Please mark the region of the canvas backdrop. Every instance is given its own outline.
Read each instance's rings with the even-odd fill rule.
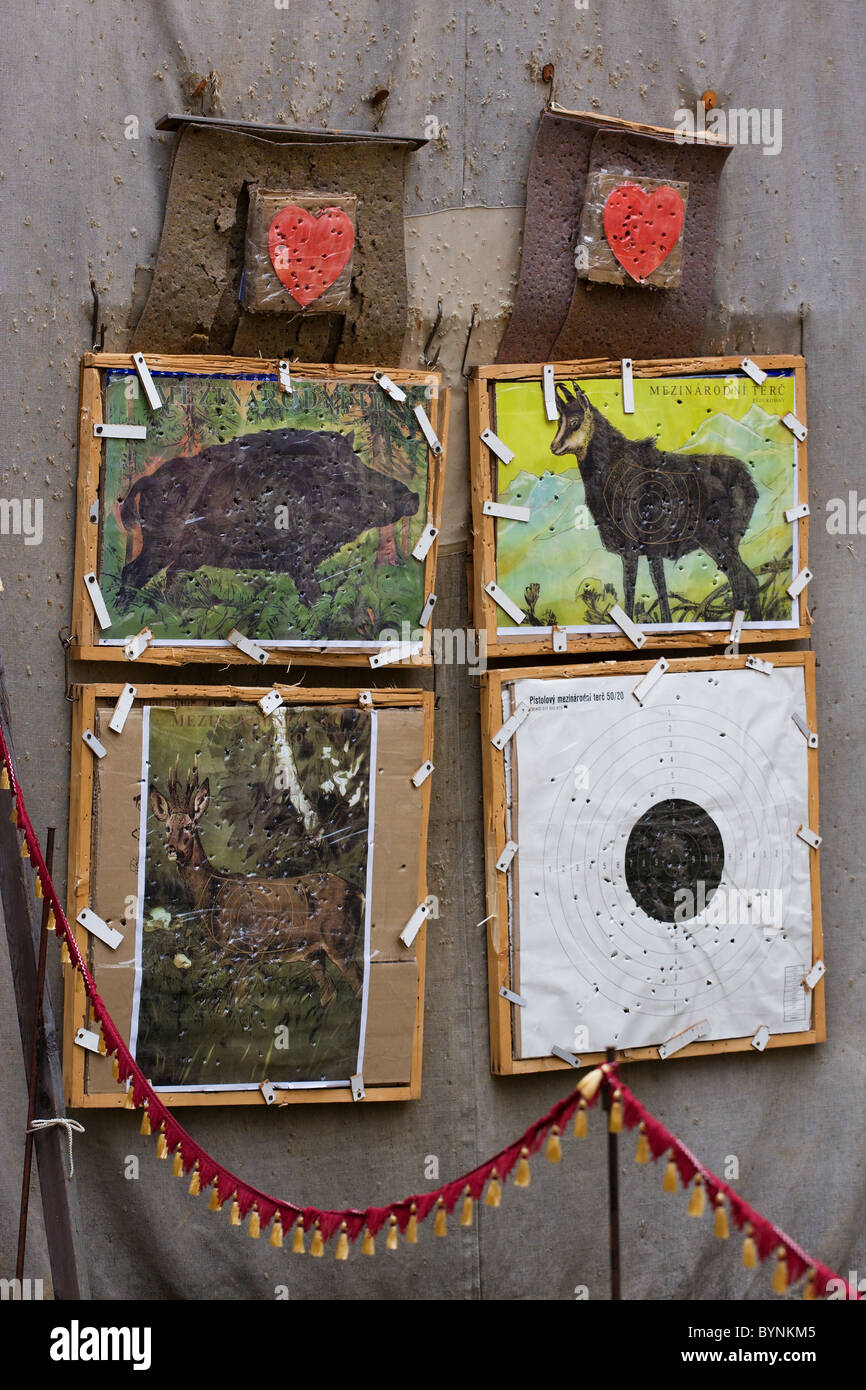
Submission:
[[[0,636],[9,675],[21,774],[36,826],[58,825],[57,865],[64,865],[70,729],[57,630],[69,619],[79,357],[90,345],[90,269],[100,288],[109,349],[124,349],[137,268],[154,264],[173,140],[153,127],[164,111],[181,109],[190,74],[219,70],[226,114],[320,126],[372,127],[368,95],[385,85],[392,91],[381,129],[422,135],[428,115],[440,122],[439,139],[407,161],[405,216],[411,304],[405,364],[419,366],[417,352],[443,299],[443,365],[456,385],[473,302],[480,306],[468,361],[492,361],[513,299],[529,148],[546,91],[539,70],[553,60],[560,104],[668,125],[709,86],[724,106],[782,109],[784,142],[777,156],[738,146],[722,173],[715,282],[706,351],[805,351],[808,362],[812,599],[816,618],[829,1043],[820,1048],[633,1066],[627,1078],[642,1099],[715,1170],[736,1155],[741,1193],[829,1264],[866,1273],[862,1220],[866,1179],[858,1127],[866,1030],[862,856],[863,537],[827,535],[824,503],[861,485],[864,402],[855,373],[862,346],[860,283],[864,221],[861,126],[856,113],[866,16],[857,1],[736,0],[712,7],[675,0],[519,3],[514,0],[422,8],[399,0],[360,0],[351,10],[312,0],[302,9],[161,0],[142,7],[37,1],[5,15],[3,211],[7,235],[3,267],[2,496],[44,499],[43,543],[0,535]],[[196,1115],[194,1136],[250,1181],[306,1203],[364,1205],[418,1190],[435,1158],[441,1180],[461,1172],[520,1132],[568,1086],[568,1074],[495,1080],[489,1076],[477,690],[463,667],[434,671],[439,700],[430,865],[440,916],[430,923],[423,1097],[420,1103]],[[534,1163],[532,1188],[481,1214],[477,1227],[384,1260],[298,1261],[261,1243],[238,1238],[157,1163],[131,1114],[90,1114],[76,1144],[76,1179],[86,1220],[92,1292],[100,1298],[268,1298],[287,1281],[293,1298],[572,1299],[577,1284],[606,1297],[606,1234],[598,1221],[606,1148],[598,1135],[556,1166]],[[766,1297],[767,1271],[743,1271],[736,1252],[698,1232],[652,1171],[634,1167],[623,1144],[623,1285],[626,1298]],[[462,391],[455,392],[443,542],[459,546],[468,516]],[[466,620],[462,553],[442,557],[436,622],[455,628]],[[13,1228],[19,1175],[8,1161],[0,1178],[5,1231]],[[4,1088],[4,1130],[21,1112],[22,1070]],[[139,1181],[123,1179],[124,1157],[143,1155]]]

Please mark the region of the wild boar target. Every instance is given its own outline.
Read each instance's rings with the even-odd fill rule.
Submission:
[[[146,440],[106,439],[101,474],[101,508],[98,574],[111,622],[98,638],[99,647],[117,647],[146,627],[152,632],[151,648],[226,646],[233,628],[252,641],[285,648],[372,652],[387,644],[387,633],[417,626],[425,601],[425,566],[411,554],[429,517],[428,447],[412,408],[420,404],[429,409],[435,386],[407,383],[405,405],[392,401],[372,378],[293,378],[289,392],[271,375],[224,375],[153,371],[163,408],[153,413],[127,371],[110,370],[105,373],[104,410],[108,424],[146,424]]]

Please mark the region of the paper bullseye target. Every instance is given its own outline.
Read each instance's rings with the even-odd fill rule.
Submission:
[[[613,675],[514,681],[506,690],[509,701],[528,701],[531,712],[507,749],[511,796],[511,836],[519,845],[510,885],[511,933],[515,987],[528,1001],[516,1020],[520,1057],[548,1056],[552,1046],[570,1047],[579,1029],[587,1051],[658,1045],[699,1023],[707,1039],[751,1037],[763,1023],[774,1033],[806,1031],[811,1025],[809,1001],[799,982],[812,963],[811,853],[796,832],[808,819],[807,744],[791,717],[806,710],[803,668],[777,668],[770,679],[740,668],[667,673],[643,708],[630,696],[637,678]]]

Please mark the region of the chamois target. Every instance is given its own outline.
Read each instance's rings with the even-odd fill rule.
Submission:
[[[659,604],[662,623],[672,622],[663,560],[676,560],[701,548],[729,578],[733,610],[742,609],[750,620],[761,620],[758,579],[741,557],[740,547],[758,499],[758,491],[743,462],[726,454],[686,454],[658,449],[654,439],[630,440],[613,426],[575,382],[571,391],[561,382],[556,387],[559,424],[550,448],[553,455],[575,454],[584,488],[586,503],[605,549],[623,559],[624,609],[633,618],[638,561],[646,555]]]

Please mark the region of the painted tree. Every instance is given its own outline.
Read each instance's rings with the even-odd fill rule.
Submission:
[[[380,388],[372,385],[363,392],[363,407],[369,434],[372,467],[381,472],[410,481],[415,471],[404,447],[412,434],[412,429],[404,421],[402,414],[393,409],[388,398]],[[398,561],[398,550],[396,538],[396,525],[392,523],[379,528],[379,542],[376,559],[376,567],[397,565]],[[408,558],[411,520],[403,517],[400,523],[400,558]]]
[[[285,876],[318,868],[338,874],[362,888],[366,861],[370,735],[370,720],[362,710],[348,709],[283,709],[267,721],[251,717],[244,737],[229,744],[223,755],[224,766],[219,778],[219,812],[229,831],[229,842],[251,873]]]
[[[245,415],[239,395],[229,380],[218,377],[212,377],[202,386],[199,409],[204,418],[206,428],[219,443],[226,443],[242,432],[245,424]]]

